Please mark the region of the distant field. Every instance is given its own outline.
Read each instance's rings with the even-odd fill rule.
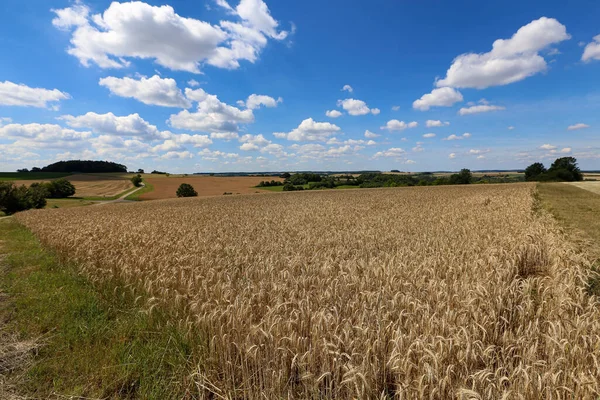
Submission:
[[[50,180],[65,177],[72,174],[66,173],[38,172],[26,173],[8,172],[0,172],[0,181],[13,181]]]
[[[264,180],[274,180],[283,181],[283,179],[274,177],[216,177],[206,176],[170,177],[145,174],[143,179],[154,187],[153,191],[143,194],[138,198],[141,200],[151,200],[175,198],[177,189],[182,183],[187,183],[192,185],[200,197],[218,196],[222,195],[226,192],[236,194],[248,194],[260,191],[254,187]]]
[[[597,194],[600,194],[600,180],[598,181],[591,181],[575,182],[571,182],[567,184],[569,184],[580,188]]]
[[[13,180],[12,182],[18,185],[30,185],[33,181],[40,182],[46,182],[55,178],[64,177],[72,183],[76,189],[75,197],[97,197],[99,198],[115,196],[133,187],[131,181],[126,177],[122,175],[102,174],[82,174],[65,176],[64,174],[53,178],[47,176],[40,179],[28,180]]]
[[[94,282],[117,284],[133,298],[147,299],[145,310],[167,310],[172,324],[200,340],[183,354],[186,360],[198,360],[184,376],[190,398],[305,399],[490,399],[597,398],[600,391],[600,365],[596,360],[600,343],[600,306],[582,290],[591,262],[568,240],[560,226],[538,206],[534,183],[317,191],[258,196],[225,196],[18,213],[16,217],[62,258],[80,262],[80,272]],[[202,191],[201,180],[184,179]],[[239,187],[252,185],[249,180],[242,180]]]

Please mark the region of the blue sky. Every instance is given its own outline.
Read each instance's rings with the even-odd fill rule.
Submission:
[[[583,169],[600,169],[600,9],[596,1],[507,1],[503,2],[365,1],[179,0],[134,2],[39,0],[27,1],[5,0],[0,5],[0,45],[5,56],[0,64],[0,171],[43,165],[62,159],[106,159],[126,164],[131,169],[159,169],[173,172],[398,169],[408,171],[521,168],[538,160],[547,164],[559,156],[574,155]]]

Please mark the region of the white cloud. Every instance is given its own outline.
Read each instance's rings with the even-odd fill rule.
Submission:
[[[235,153],[229,153],[223,152],[218,150],[212,151],[209,149],[204,149],[197,153],[203,159],[212,161],[216,161],[220,158],[233,159],[239,158],[239,154]]]
[[[345,91],[347,91],[351,93],[353,92],[353,88],[349,85],[344,85],[342,89],[340,90]]]
[[[349,115],[356,116],[365,115],[371,113],[375,115],[379,114],[380,110],[375,108],[371,110],[364,101],[350,98],[343,100],[338,100],[337,105],[347,111]]]
[[[448,122],[443,122],[439,120],[427,120],[426,123],[426,127],[439,127],[448,126],[451,124]]]
[[[547,66],[546,61],[537,53],[553,44],[559,43],[570,38],[565,26],[561,24],[555,19],[543,17],[522,27],[509,39],[499,39],[494,42],[490,52],[481,54],[469,53],[458,56],[448,70],[445,78],[436,82],[437,87],[474,88],[482,89],[492,86],[504,85],[519,81],[546,70]]]
[[[66,129],[56,124],[43,124],[34,123],[30,124],[10,124],[0,127],[0,138],[25,139],[31,140],[38,143],[46,143],[60,141],[80,141],[91,138],[92,134],[90,131],[81,132],[70,129]]]
[[[259,146],[256,145],[256,144],[248,142],[249,143],[243,143],[240,147],[241,150],[246,151],[257,151],[259,150]]]
[[[414,128],[418,126],[418,123],[414,121],[409,123],[408,124],[403,121],[400,121],[396,119],[395,119],[388,121],[385,126],[383,126],[379,129],[386,129],[389,131],[400,131],[404,130],[408,128]]]
[[[396,106],[392,106],[392,110],[394,111],[398,111],[401,107],[397,105]]]
[[[216,95],[211,95],[207,93],[202,89],[193,90],[188,88],[185,91],[186,97],[190,100],[198,102],[198,106],[196,112],[191,112],[184,110],[179,113],[170,116],[169,122],[174,128],[208,132],[237,132],[239,129],[239,124],[254,122],[254,115],[252,109],[241,110],[235,107],[226,104],[220,101]]]
[[[510,130],[514,130],[516,128],[514,126],[510,126],[506,129]]]
[[[578,123],[573,125],[572,125],[567,128],[567,130],[571,131],[573,130],[577,130],[589,128],[590,126],[586,124],[582,123]]]
[[[22,84],[16,84],[9,81],[0,82],[0,105],[13,106],[26,106],[43,108],[47,108],[49,103],[57,102],[71,98],[69,94],[62,92],[57,89],[50,90],[41,88],[32,88]]]
[[[265,146],[271,144],[271,141],[267,140],[262,134],[256,135],[249,134],[245,134],[239,138],[239,141],[243,143],[240,147],[241,150],[248,151],[256,151]]]
[[[390,149],[383,151],[378,152],[372,157],[375,158],[385,157],[388,158],[398,158],[403,157],[406,153],[406,151],[401,148],[390,148]]]
[[[424,134],[423,137],[426,138],[432,138],[436,136],[436,134],[432,133],[426,133],[428,134]]]
[[[450,153],[449,156],[450,159],[452,159],[456,158],[456,153]]]
[[[100,79],[99,84],[109,89],[111,93],[121,97],[136,99],[144,104],[170,107],[187,108],[191,107],[191,102],[186,98],[178,87],[175,79],[163,78],[157,75],[150,78],[142,77],[138,80],[126,77],[124,78],[108,77]]]
[[[480,155],[476,158],[479,159],[485,159],[485,156],[484,155]]]
[[[192,145],[195,147],[205,147],[213,143],[211,139],[206,135],[200,135],[196,134],[192,135],[186,134],[170,134],[169,137],[177,143],[180,144],[187,144]]]
[[[424,149],[421,145],[417,145],[417,146],[412,148],[412,151],[415,152],[423,152],[424,150]]]
[[[160,158],[165,159],[190,159],[194,157],[194,156],[191,152],[187,151],[179,151],[181,152],[175,151],[170,151],[165,154],[160,157]]]
[[[200,83],[197,81],[193,79],[192,79],[187,82],[187,84],[191,87],[196,87],[200,86]]]
[[[543,144],[545,145],[540,146],[540,149],[547,150],[555,150],[557,147],[553,145],[547,144]]]
[[[158,130],[156,126],[150,124],[142,118],[137,113],[126,116],[116,116],[112,113],[100,114],[89,112],[84,115],[79,116],[65,115],[58,118],[64,120],[70,127],[91,129],[94,133],[121,136],[126,136],[147,137],[153,139],[164,139],[169,137],[171,133],[167,131],[162,132]]]
[[[239,135],[235,132],[212,132],[210,135],[211,139],[225,140],[228,141],[235,139],[238,139]]]
[[[572,152],[572,148],[568,147],[564,148],[559,151],[564,154],[567,154]]]
[[[477,106],[473,106],[465,108],[461,108],[458,113],[461,116],[474,114],[488,112],[490,112],[504,110],[507,108],[501,106],[487,105],[475,105]]]
[[[588,62],[592,60],[600,60],[600,35],[598,35],[593,38],[595,40],[586,45],[584,52],[582,56],[582,61]]]
[[[302,121],[300,125],[289,133],[274,133],[275,137],[282,138],[286,138],[291,141],[326,141],[328,137],[342,130],[337,125],[326,122],[316,122],[311,117]]]
[[[452,134],[442,140],[449,140],[447,141],[457,140],[461,140],[466,139],[471,137],[471,134],[469,133],[464,133],[464,134],[459,136],[459,135]]]
[[[270,108],[277,107],[277,104],[283,102],[283,100],[280,96],[277,100],[269,96],[252,94],[248,98],[245,103],[245,105],[247,108],[252,110],[260,108],[260,106],[264,106]],[[239,101],[238,104],[242,104]]]
[[[458,102],[463,102],[463,95],[458,91],[449,87],[444,87],[442,88],[434,89],[431,93],[423,95],[421,98],[413,102],[413,108],[418,110],[425,111],[430,109],[430,107],[438,106],[449,107]]]
[[[381,135],[372,132],[368,130],[366,130],[364,134],[365,137],[369,139],[371,139],[379,137]]]
[[[269,37],[280,41],[288,35],[285,31],[277,32],[278,23],[272,18],[266,5],[262,0],[241,0],[234,13],[241,18],[241,22],[221,21],[218,26],[200,20],[179,16],[170,5],[154,6],[139,1],[123,3],[114,2],[101,14],[90,16],[90,8],[80,3],[61,10],[53,10],[56,16],[51,23],[59,29],[72,32],[71,43],[68,53],[78,58],[85,67],[93,63],[102,68],[123,68],[129,65],[127,58],[153,59],[161,66],[172,69],[200,73],[200,65],[204,62],[217,67],[233,69],[238,68],[240,59],[255,63],[260,52],[266,45]]]
[[[487,153],[491,152],[490,151],[489,149],[470,149],[469,152],[469,154],[475,155],[479,155]]]
[[[329,110],[325,113],[327,117],[333,118],[337,118],[343,115],[344,114],[337,110]]]

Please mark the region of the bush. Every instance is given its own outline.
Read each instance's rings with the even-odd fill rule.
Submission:
[[[1,211],[8,215],[14,214],[16,212],[22,211],[34,208],[38,209],[46,206],[46,201],[47,191],[43,185],[37,184],[32,184],[28,189],[25,185],[20,186],[16,186],[12,183],[8,182],[0,182],[0,211]]]
[[[66,179],[62,178],[44,184],[44,185],[48,192],[48,198],[65,198],[75,195],[76,190],[72,183]]]
[[[138,174],[131,178],[131,180],[132,184],[136,187],[140,187],[142,182],[142,178],[140,174]]]
[[[176,193],[177,197],[194,197],[198,196],[198,194],[195,190],[190,184],[184,183],[183,183],[178,188]]]
[[[525,169],[525,179],[528,181],[532,181],[539,180],[541,176],[541,175],[545,174],[547,170],[546,170],[545,166],[541,163],[537,162],[537,163],[532,164]]]
[[[458,174],[454,174],[450,176],[450,183],[453,184],[471,184],[473,180],[472,172],[468,169],[462,169]]]
[[[305,189],[301,186],[296,186],[293,184],[289,182],[288,182],[283,185],[283,191],[300,191]]]

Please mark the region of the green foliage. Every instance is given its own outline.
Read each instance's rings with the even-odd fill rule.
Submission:
[[[140,174],[134,175],[131,179],[132,184],[136,187],[140,187],[142,183],[142,178]]]
[[[62,178],[44,184],[44,185],[48,192],[48,198],[65,198],[70,197],[74,195],[76,191],[74,185],[66,179]]]
[[[176,192],[177,197],[195,197],[199,195],[191,185],[186,183],[182,183],[179,187]]]
[[[452,174],[450,177],[450,183],[453,184],[471,184],[473,181],[473,177],[471,171],[468,169],[463,169],[457,174]]]
[[[280,181],[270,180],[272,181],[261,181],[258,185],[257,187],[270,187],[279,186],[283,186],[284,183]]]
[[[310,173],[299,173],[292,175],[286,179],[286,183],[287,181],[293,185],[302,185],[307,184],[311,182],[319,182],[322,180],[322,176],[318,174]]]
[[[573,157],[563,157],[555,160],[547,171],[542,163],[535,163],[526,168],[525,173],[527,180],[531,181],[556,182],[565,182],[582,181],[584,176],[577,165],[577,160]]]
[[[167,172],[157,171],[159,170],[154,170],[150,173],[153,174],[168,175],[168,173]]]
[[[17,186],[10,182],[0,182],[0,211],[8,215],[14,214],[16,212],[22,211],[35,208],[37,209],[45,207],[46,203],[45,199],[48,193],[43,185],[38,184],[34,184],[29,188],[23,185],[21,186]]]
[[[144,174],[145,173],[143,169],[138,169],[137,172],[139,174]]]
[[[281,173],[280,178],[287,179],[291,177],[291,174],[287,172],[286,172],[282,174]]]
[[[68,161],[61,161],[49,165],[41,169],[42,172],[67,172],[71,173],[75,172],[82,173],[98,173],[121,172],[127,172],[126,166],[112,162],[106,161],[76,160],[72,160]]]
[[[290,182],[286,182],[283,186],[283,191],[300,191],[305,189],[301,186],[296,186]]]
[[[547,172],[547,170],[543,164],[538,162],[532,164],[525,169],[525,179],[528,181],[534,181],[539,180],[540,177]]]

